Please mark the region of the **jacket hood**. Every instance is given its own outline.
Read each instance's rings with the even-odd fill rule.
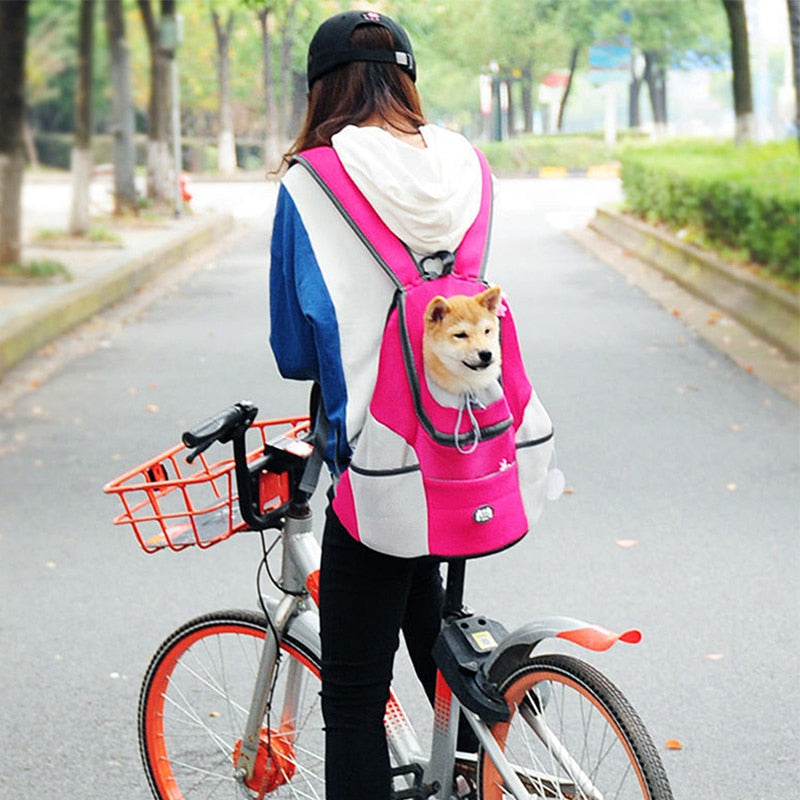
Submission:
[[[425,255],[442,250],[454,251],[478,214],[481,198],[481,171],[479,161],[470,143],[461,135],[434,125],[425,125],[420,130],[427,148],[417,148],[397,138],[384,129],[374,126],[357,127],[350,125],[332,137],[332,144],[349,176],[394,234],[416,253]]]

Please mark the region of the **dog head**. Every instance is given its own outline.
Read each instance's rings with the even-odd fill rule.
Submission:
[[[477,393],[499,379],[501,362],[498,311],[501,300],[500,287],[492,287],[475,296],[456,295],[446,299],[440,296],[433,298],[426,307],[423,346],[425,370],[430,379],[444,390],[454,394]]]

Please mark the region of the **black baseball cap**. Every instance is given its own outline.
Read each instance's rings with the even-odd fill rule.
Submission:
[[[394,63],[409,74],[413,82],[416,80],[416,66],[410,41],[404,29],[390,18],[375,11],[351,11],[335,15],[322,23],[314,35],[309,46],[307,61],[307,82],[309,88],[320,77],[339,65],[359,61]],[[393,42],[393,50],[379,49],[357,49],[350,46],[350,39],[355,29],[363,25],[376,25],[384,28],[391,34]]]

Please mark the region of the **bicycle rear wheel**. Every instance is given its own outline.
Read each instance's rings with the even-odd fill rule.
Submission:
[[[247,787],[235,778],[235,761],[248,714],[265,636],[271,635],[264,615],[248,611],[224,611],[201,616],[183,625],[165,640],[150,663],[141,688],[138,723],[140,750],[150,787],[157,800],[193,800],[217,798],[257,798],[262,791],[270,798],[324,798],[324,762],[322,717],[319,706],[319,665],[317,655],[303,651],[288,635],[281,646],[282,655],[272,695],[271,711],[263,723],[255,780]]]
[[[493,725],[492,733],[531,798],[554,798],[561,800],[672,800],[672,793],[659,755],[637,713],[614,685],[593,667],[575,658],[557,654],[529,658],[506,669],[497,682],[512,712],[510,721]],[[482,800],[500,800],[511,797],[489,755],[481,750],[478,757],[478,783]]]

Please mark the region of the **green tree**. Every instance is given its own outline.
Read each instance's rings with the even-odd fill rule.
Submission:
[[[149,198],[157,202],[167,204],[173,199],[175,188],[173,169],[180,169],[180,165],[174,165],[170,148],[169,114],[171,95],[170,89],[171,85],[170,75],[174,56],[174,43],[168,40],[176,29],[175,16],[175,0],[160,0],[160,15],[156,14],[151,0],[137,0],[146,33],[150,56],[150,91],[147,116],[148,143],[147,148],[147,193]]]
[[[795,132],[800,144],[800,0],[787,0],[790,23],[791,44],[793,68],[793,78],[795,93]]]
[[[615,0],[565,0],[555,6],[555,27],[563,33],[570,47],[569,70],[567,84],[560,103],[556,127],[558,131],[562,132],[566,106],[570,95],[574,77],[581,53],[586,50],[607,30],[613,30],[619,17],[619,10]]]
[[[721,50],[722,19],[717,0],[672,0],[668,4],[657,0],[628,0],[624,5],[625,16],[620,15],[620,32],[629,36],[633,45],[643,56],[645,65],[643,78],[648,87],[653,118],[657,134],[665,132],[668,121],[667,94],[667,71],[690,52],[700,55],[718,56]]]
[[[75,95],[77,68],[75,55],[78,46],[77,35],[77,26],[69,23],[78,19],[79,0],[70,0],[57,4],[35,0],[30,4],[26,67],[26,100],[33,127],[40,130],[65,132],[74,130]]]
[[[125,19],[123,11],[122,0],[105,0],[105,12],[106,34],[110,65],[113,111],[112,127],[113,133],[114,205],[115,214],[123,214],[137,210],[137,200],[134,174],[135,168],[134,119],[131,80],[130,53],[126,34]]]
[[[91,179],[92,161],[91,141],[92,137],[94,25],[94,0],[81,0],[79,7],[78,65],[75,98],[75,136],[71,159],[72,183],[72,198],[70,210],[69,231],[74,235],[81,235],[87,233],[89,226],[89,192]]]
[[[756,122],[754,111],[750,70],[749,41],[744,0],[722,0],[727,17],[730,36],[730,48],[733,71],[733,96],[736,121],[736,142],[740,143],[754,139],[756,134]]]
[[[23,152],[23,129],[25,109],[25,62],[28,25],[28,0],[21,0],[13,3],[0,3],[0,118],[4,121],[0,128],[0,263],[13,263],[20,261],[21,249],[21,197],[24,159]]]
[[[232,9],[227,9],[227,21],[223,23],[218,12],[217,8],[212,8],[211,13],[217,44],[217,67],[219,98],[218,168],[222,174],[232,174],[236,169],[236,152],[231,103],[230,56],[229,50],[235,15]]]

